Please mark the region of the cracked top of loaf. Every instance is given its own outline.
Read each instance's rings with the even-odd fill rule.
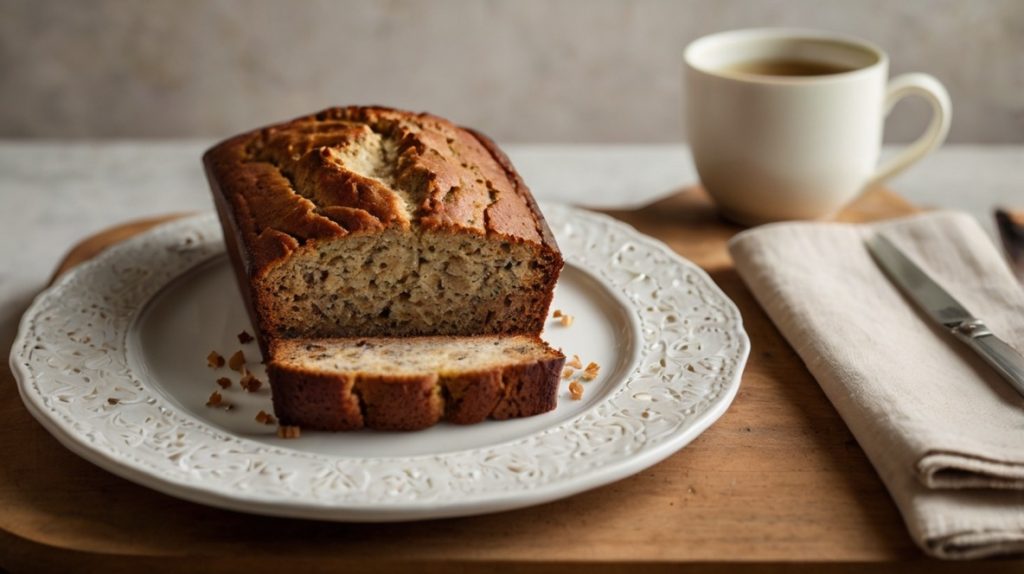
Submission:
[[[542,244],[557,251],[553,238],[530,193],[506,157],[487,137],[435,116],[378,107],[337,107],[237,136],[212,147],[203,158],[217,201],[238,228],[248,256],[244,263],[250,276],[258,275],[308,241],[382,231],[387,228],[445,230],[497,236],[514,241]]]

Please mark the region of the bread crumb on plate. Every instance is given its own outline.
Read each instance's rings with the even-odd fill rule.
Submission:
[[[269,425],[276,424],[276,419],[273,415],[268,413],[261,409],[256,415],[255,419],[258,423]]]
[[[230,405],[225,401],[224,401],[223,397],[218,391],[214,391],[210,396],[206,402],[206,406],[211,407],[224,407],[226,408]]]
[[[237,350],[228,360],[228,364],[229,368],[236,371],[241,372],[246,362],[244,354],[242,350]]]
[[[208,366],[212,368],[219,368],[224,366],[225,362],[225,358],[215,351],[211,351],[207,357]]]
[[[242,377],[239,382],[240,387],[248,392],[253,393],[258,391],[262,387],[262,382],[254,376],[247,370],[245,370]]]
[[[584,391],[584,387],[577,381],[573,381],[569,386],[569,390],[571,395],[572,400],[578,400],[582,399]]]

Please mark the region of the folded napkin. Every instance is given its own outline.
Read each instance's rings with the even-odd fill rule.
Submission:
[[[876,232],[883,233],[1012,347],[1024,351],[1024,293],[978,222],[964,213],[940,212],[871,225],[828,223],[788,223],[763,226],[738,234],[729,245],[737,270],[764,309],[802,359],[866,452],[897,504],[915,541],[928,553],[942,558],[969,558],[1024,551],[1024,399],[989,366],[952,335],[930,321],[885,276],[862,242]]]

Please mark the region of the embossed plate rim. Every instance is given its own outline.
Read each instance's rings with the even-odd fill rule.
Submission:
[[[228,459],[238,454],[284,460],[289,465],[262,467],[272,472],[336,472],[335,479],[351,480],[362,471],[362,488],[316,494],[315,484],[306,492],[290,490],[291,477],[263,484],[248,474],[243,477],[267,491],[241,491],[228,479],[182,475],[172,460],[142,464],[125,447],[108,444],[98,429],[78,429],[60,399],[48,401],[38,386],[39,377],[59,378],[58,368],[33,363],[32,348],[42,342],[37,322],[58,295],[65,294],[96,305],[95,273],[106,269],[113,278],[118,265],[141,249],[163,247],[179,265],[160,279],[158,268],[144,299],[118,309],[116,300],[107,311],[123,315],[113,350],[124,354],[124,372],[119,375],[100,369],[89,371],[145,390],[145,381],[133,379],[127,355],[127,335],[148,301],[165,285],[223,249],[215,217],[206,213],[165,224],[113,247],[69,272],[52,287],[39,294],[22,319],[9,361],[23,400],[32,415],[67,448],[112,473],[173,496],[228,509],[270,515],[353,521],[397,521],[472,515],[524,507],[558,499],[618,480],[654,465],[685,446],[721,416],[735,397],[750,346],[738,309],[702,269],[671,251],[667,246],[608,216],[550,203],[543,208],[568,261],[589,274],[622,302],[632,303],[633,322],[644,326],[655,315],[653,306],[642,307],[638,285],[656,281],[652,297],[663,288],[652,275],[678,272],[670,287],[685,288],[707,304],[707,321],[720,321],[707,328],[724,334],[723,351],[691,360],[686,367],[695,380],[705,381],[716,392],[686,386],[685,375],[668,376],[666,359],[672,341],[666,340],[666,329],[645,329],[637,343],[640,356],[618,389],[576,417],[522,439],[466,451],[369,460],[377,476],[364,469],[341,469],[345,462],[366,465],[368,460],[307,453],[260,443],[228,434],[183,412],[151,389],[145,404],[132,405],[125,416],[157,413],[189,432],[196,432],[223,448]],[[498,457],[498,468],[486,467],[493,474],[454,490],[423,492],[405,489],[416,480],[465,479],[458,457],[469,457],[470,473],[485,467],[483,457]],[[702,398],[683,412],[655,410],[651,419],[632,408],[640,394],[663,393],[682,399],[696,392]],[[576,473],[565,470],[546,481],[522,479],[522,458],[543,478],[544,465],[578,466]],[[661,372],[640,373],[645,357],[662,345]],[[598,254],[590,252],[597,244],[576,246],[577,236],[590,232],[606,243]],[[87,369],[89,357],[64,357],[67,368]],[[659,422],[668,420],[677,425],[650,439]],[[593,444],[588,434],[610,431],[610,440]],[[645,271],[629,267],[642,260],[662,261]],[[640,434],[643,438],[637,450],[623,450]],[[378,480],[395,481],[395,490],[381,489]],[[552,444],[532,447],[526,443],[539,437]],[[167,463],[165,473],[144,465]],[[601,417],[599,410],[621,408]],[[581,463],[567,460],[581,453]],[[148,277],[144,272],[137,282],[144,284]],[[160,260],[147,257],[143,266]],[[673,312],[672,328],[680,327]],[[623,259],[622,250],[636,253]],[[681,296],[672,288],[668,296]],[[651,382],[663,378],[663,386]]]

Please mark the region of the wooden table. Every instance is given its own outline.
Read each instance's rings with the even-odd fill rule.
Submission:
[[[649,570],[717,572],[804,571],[1024,571],[1020,560],[944,563],[925,558],[908,536],[899,513],[859,446],[804,366],[763,313],[733,269],[724,244],[739,228],[722,222],[702,191],[688,190],[641,210],[613,213],[704,267],[739,307],[752,341],[752,351],[735,403],[717,423],[686,448],[655,467],[614,484],[543,506],[486,516],[400,524],[344,524],[261,517],[210,508],[166,496],[113,476],[66,451],[23,408],[8,369],[0,371],[0,567],[14,572],[101,570],[105,572],[234,570],[271,571],[417,571],[504,572],[529,564],[540,571],[594,573],[642,566]],[[839,217],[848,221],[875,220],[914,212],[914,208],[895,195],[879,189],[864,196]],[[105,246],[152,226],[149,220],[106,232],[83,242],[60,267],[60,272],[94,255]]]

